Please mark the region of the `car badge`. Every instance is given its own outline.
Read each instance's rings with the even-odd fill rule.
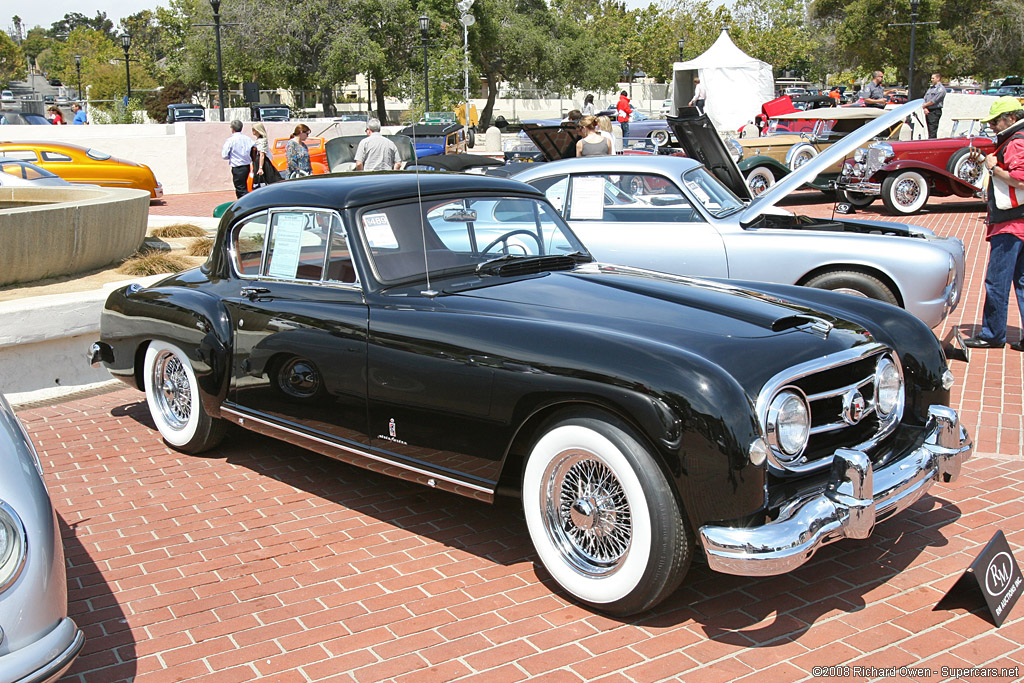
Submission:
[[[859,423],[863,417],[865,410],[865,401],[862,395],[858,389],[853,389],[844,395],[843,402],[843,419],[849,425],[855,425]]]
[[[389,422],[388,428],[390,437],[396,437],[396,428],[395,421],[392,417]]]

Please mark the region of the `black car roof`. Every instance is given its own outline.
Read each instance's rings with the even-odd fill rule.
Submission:
[[[234,203],[231,212],[238,215],[279,206],[304,206],[343,209],[384,201],[463,192],[482,193],[510,193],[535,195],[542,198],[543,193],[521,182],[480,175],[423,172],[393,171],[373,173],[345,173],[307,177],[273,184],[246,195]]]

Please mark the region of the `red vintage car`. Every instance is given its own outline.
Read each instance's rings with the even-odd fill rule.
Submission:
[[[949,138],[875,142],[868,147],[857,150],[853,159],[846,161],[837,184],[851,204],[857,207],[865,207],[880,196],[887,210],[891,213],[902,215],[914,214],[924,208],[931,196],[943,196],[980,197],[985,175],[984,157],[994,150],[994,139],[981,135],[968,135]],[[974,130],[978,130],[978,123],[974,121]]]

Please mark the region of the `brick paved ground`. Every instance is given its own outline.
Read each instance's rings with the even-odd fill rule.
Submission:
[[[621,622],[575,606],[536,565],[516,503],[491,506],[389,479],[244,431],[234,431],[224,446],[200,457],[183,456],[162,445],[139,393],[129,389],[21,411],[20,416],[38,446],[61,525],[67,555],[71,613],[89,638],[67,681],[275,680],[438,681],[473,678],[490,682],[532,679],[566,681],[791,681],[812,679],[815,666],[930,666],[934,675],[899,680],[945,681],[941,667],[1024,667],[1024,606],[997,630],[977,610],[932,608],[997,529],[1003,529],[1019,558],[1024,536],[1024,466],[1020,446],[1021,353],[1006,351],[975,352],[971,365],[953,363],[963,387],[954,402],[976,427],[980,452],[955,485],[940,487],[864,541],[847,541],[823,549],[808,565],[786,576],[757,579],[717,576],[698,564],[675,596],[649,615]],[[951,322],[976,323],[985,256],[976,204],[959,200],[917,220],[967,241],[970,270],[966,300]],[[820,215],[831,208],[808,193],[800,210]],[[846,680],[880,679],[851,672]]]

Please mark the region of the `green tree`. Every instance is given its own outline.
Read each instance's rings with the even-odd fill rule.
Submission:
[[[12,80],[22,80],[26,75],[26,63],[22,52],[17,45],[6,33],[0,32],[0,82],[5,84]]]
[[[81,28],[93,30],[101,33],[109,39],[114,39],[114,26],[112,21],[108,19],[105,12],[97,11],[96,16],[91,18],[76,12],[66,13],[61,20],[52,24],[48,32],[51,38],[59,38],[70,35],[73,30]]]

